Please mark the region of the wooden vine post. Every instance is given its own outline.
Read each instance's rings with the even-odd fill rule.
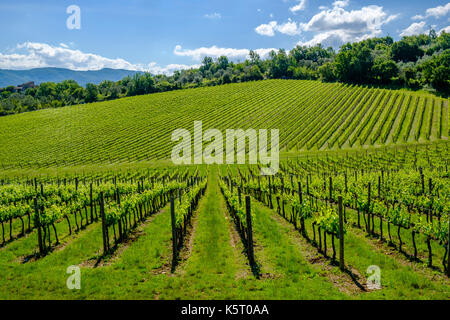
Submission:
[[[425,193],[425,189],[424,176],[422,168],[419,168],[420,172],[421,180],[422,192],[423,196]]]
[[[378,176],[378,198],[381,198],[381,176]]]
[[[368,185],[368,197],[367,214],[367,231],[369,235],[371,233],[370,220],[370,215],[371,197],[371,182],[369,182]]]
[[[329,199],[330,203],[333,202],[333,195],[332,197],[333,191],[332,178],[330,175],[329,180]]]
[[[308,179],[308,175],[306,178],[307,178],[306,181],[306,194],[309,195],[310,195],[309,190],[309,184],[310,174]]]
[[[94,221],[93,208],[93,187],[91,182],[90,184],[90,207],[91,223],[95,222]]]
[[[270,176],[268,177],[269,183],[269,208],[272,209],[273,209],[272,200],[272,191],[271,178]]]
[[[347,195],[348,191],[348,185],[347,176],[347,172],[345,172],[345,177],[344,175],[345,179],[345,192]]]
[[[251,213],[251,201],[250,196],[246,196],[245,198],[246,204],[246,212],[247,230],[248,235],[247,233],[248,246],[247,244],[248,250],[248,256],[250,264],[250,265],[254,271],[255,263],[254,255],[253,240],[252,224]]]
[[[302,215],[300,218],[301,230],[301,234],[304,236],[306,236],[306,233],[304,219],[303,212]],[[302,191],[301,182],[298,182],[299,198],[300,205],[304,204],[303,203],[303,196]]]
[[[102,227],[103,245],[103,250],[104,254],[106,254],[108,250],[106,230],[106,220],[104,204],[103,192],[100,192],[100,211],[102,222]]]
[[[339,255],[340,269],[343,271],[345,269],[344,254],[344,237],[343,216],[343,209],[342,196],[339,196],[338,199],[339,222]]]
[[[450,215],[449,217],[449,221],[448,238],[447,249],[448,253],[447,262],[447,276],[450,277]]]
[[[170,201],[171,220],[172,234],[172,249],[173,253],[172,260],[172,273],[175,269],[177,258],[177,239],[176,230],[175,203],[174,198],[175,197],[171,196]]]
[[[44,254],[44,250],[42,240],[42,234],[40,220],[38,204],[38,202],[37,198],[34,198],[35,219],[36,229],[37,227],[38,238],[38,242],[40,255],[42,255]]]

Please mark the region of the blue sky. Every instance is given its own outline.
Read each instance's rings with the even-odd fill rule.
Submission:
[[[439,31],[450,26],[450,2],[433,0],[385,0],[381,1],[369,0],[360,1],[352,0],[230,0],[226,1],[210,0],[129,0],[89,1],[85,0],[55,1],[10,1],[0,0],[0,25],[2,32],[0,39],[0,69],[26,69],[36,67],[65,67],[77,70],[97,69],[105,67],[147,70],[155,73],[166,72],[199,64],[204,55],[214,56],[225,55],[236,61],[244,60],[249,49],[257,50],[263,57],[272,49],[284,48],[288,50],[299,44],[312,45],[318,42],[338,48],[343,42],[360,40],[368,37],[389,35],[398,40],[401,36],[426,32],[432,27]],[[81,29],[67,29],[66,22],[70,15],[65,12],[70,5],[77,5],[81,11]]]

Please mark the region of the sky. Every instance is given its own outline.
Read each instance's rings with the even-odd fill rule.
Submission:
[[[42,67],[60,67],[75,70],[96,70],[104,68],[127,69],[169,74],[176,70],[198,66],[205,55],[215,58],[225,55],[234,61],[242,61],[247,58],[249,50],[256,50],[264,59],[271,50],[282,48],[289,50],[298,45],[310,46],[319,43],[326,47],[332,46],[337,50],[342,43],[358,41],[377,36],[391,36],[397,41],[403,36],[426,33],[432,28],[439,32],[443,30],[450,32],[450,2],[434,0],[233,0],[105,0],[64,0],[18,0],[12,1],[0,0],[0,69],[28,69]]]

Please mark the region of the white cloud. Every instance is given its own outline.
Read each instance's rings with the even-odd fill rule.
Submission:
[[[304,46],[314,46],[321,43],[325,48],[330,46],[336,48],[340,47],[344,43],[357,41],[361,41],[370,37],[366,35],[356,38],[351,34],[343,30],[333,30],[319,33],[314,36],[311,40],[305,42],[301,41],[297,44]]]
[[[267,24],[263,24],[255,28],[256,33],[257,33],[260,35],[267,36],[271,37],[275,35],[275,27],[277,26],[277,22],[276,21],[272,21]]]
[[[43,43],[27,42],[16,46],[12,53],[6,54],[0,53],[0,69],[21,70],[35,68],[52,67],[65,68],[78,71],[97,70],[105,68],[133,70],[134,71],[147,71],[156,74],[170,74],[177,70],[193,68],[197,66],[178,65],[174,64],[163,67],[154,62],[147,65],[133,64],[123,59],[111,59],[98,55],[89,53],[85,53],[79,50],[70,49],[68,45],[62,43],[58,46],[53,46]]]
[[[402,37],[415,35],[424,34],[426,31],[426,23],[423,21],[416,23],[412,23],[409,27],[403,30],[400,34]]]
[[[48,66],[42,63],[38,57],[32,56],[13,53],[14,54],[4,54],[0,53],[0,69],[8,69],[17,70],[44,67]]]
[[[208,47],[203,47],[195,49],[183,49],[181,45],[177,45],[174,50],[174,54],[178,56],[191,57],[193,60],[200,61],[203,57],[208,56],[213,58],[217,58],[221,56],[226,56],[233,60],[242,60],[247,59],[250,51],[249,49],[222,48],[216,46]],[[277,49],[271,48],[262,48],[254,50],[256,52],[263,58],[267,58],[271,51]]]
[[[82,71],[89,70],[98,70],[104,68],[124,69],[133,70],[137,70],[137,66],[123,59],[118,58],[114,59],[107,58],[96,54],[89,53],[85,53],[79,50],[70,49],[67,45],[53,46],[44,43],[27,42],[17,45],[12,54],[4,54],[0,53],[0,68],[9,69],[23,69],[45,67],[56,67],[65,68]]]
[[[343,8],[348,6],[349,4],[349,0],[338,0],[334,2],[333,3],[333,7],[338,7]]]
[[[295,35],[299,35],[301,32],[301,30],[297,23],[290,20],[289,18],[288,22],[285,23],[277,26],[276,29],[279,32],[283,34],[294,36]]]
[[[440,6],[433,8],[431,8],[427,9],[426,13],[428,16],[432,16],[436,18],[438,18],[447,15],[450,11],[450,2],[444,6]]]
[[[391,21],[397,17],[393,15],[389,16],[384,12],[382,7],[376,6],[367,6],[369,7],[364,7],[359,10],[346,11],[344,8],[336,7],[332,10],[323,11],[313,16],[311,20],[303,26],[306,31],[315,31],[346,30],[352,32],[377,34],[381,33],[381,26]]]
[[[389,15],[384,11],[382,7],[374,5],[363,7],[361,9],[348,11],[342,7],[349,3],[346,1],[335,1],[333,9],[328,10],[324,10],[313,16],[309,22],[300,25],[300,28],[306,31],[315,32],[313,39],[305,42],[299,42],[300,45],[314,45],[321,43],[325,46],[329,46],[338,47],[344,43],[348,42],[361,41],[372,37],[379,36],[382,32],[382,26],[390,22],[398,17],[398,15]]]
[[[295,6],[290,8],[290,11],[293,13],[295,13],[299,11],[305,10],[306,6],[306,0],[299,0],[299,4],[295,5]]]
[[[445,5],[427,9],[424,16],[422,15],[417,15],[412,17],[413,20],[422,20],[430,17],[439,18],[447,15],[450,11],[450,2]]]
[[[149,65],[145,68],[145,71],[147,71],[153,74],[162,74],[169,75],[173,74],[174,71],[181,70],[185,70],[194,68],[198,68],[201,66],[197,64],[195,65],[174,64],[170,64],[165,67],[159,66],[156,62],[152,62],[148,64]]]
[[[271,37],[275,35],[275,31],[276,32],[292,36],[301,34],[300,24],[299,26],[296,22],[293,22],[290,18],[287,23],[280,24],[279,25],[277,21],[272,21],[267,24],[263,24],[255,28],[255,32],[261,35]]]
[[[214,20],[218,20],[222,18],[221,14],[219,13],[212,13],[210,14],[205,14],[204,17],[208,19]]]
[[[343,8],[348,6],[349,4],[349,0],[337,0],[332,3],[333,8]],[[323,11],[325,10],[329,10],[329,7],[327,6],[321,5],[320,7],[319,5],[319,10]]]
[[[446,27],[441,29],[438,33],[439,34],[440,34],[445,31],[446,33],[450,33],[450,26],[448,26]]]

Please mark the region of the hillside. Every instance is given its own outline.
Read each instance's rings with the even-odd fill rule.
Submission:
[[[448,101],[434,96],[406,91],[395,91],[313,81],[289,80],[268,80],[262,81],[177,91],[121,99],[112,101],[55,109],[51,109],[0,118],[0,162],[4,168],[50,166],[65,166],[90,163],[126,162],[168,158],[175,143],[171,142],[171,134],[175,129],[183,128],[193,132],[194,121],[203,120],[203,128],[231,129],[242,128],[266,129],[276,128],[280,130],[280,142],[282,151],[294,151],[356,148],[385,145],[423,142],[448,139]]]
[[[64,80],[74,80],[80,85],[84,86],[89,83],[99,84],[102,80],[118,81],[127,76],[135,74],[135,71],[116,69],[111,69],[107,68],[96,71],[77,71],[61,68],[35,68],[37,69],[23,70],[10,70],[0,69],[0,88],[12,85],[16,86],[17,85],[31,81],[33,81],[37,84],[45,82],[60,82]]]

